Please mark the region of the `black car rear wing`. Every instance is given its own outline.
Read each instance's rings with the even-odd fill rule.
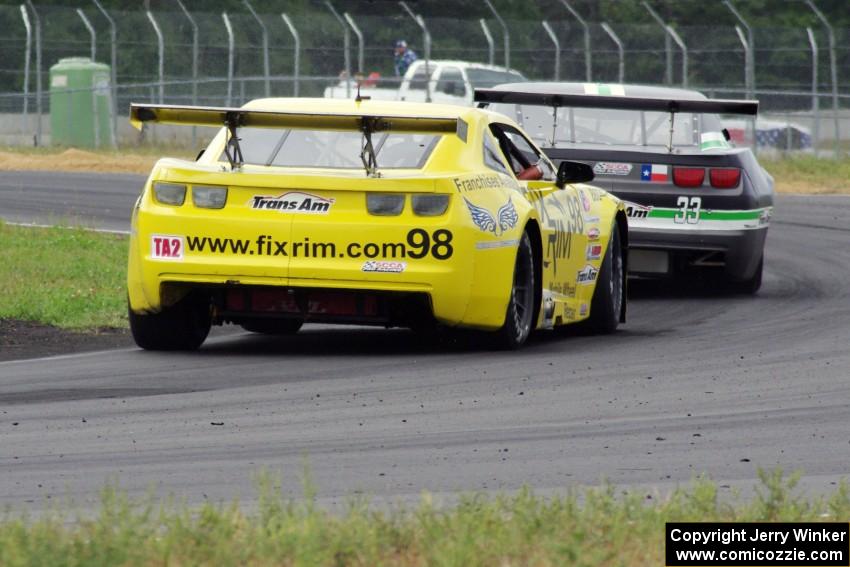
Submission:
[[[676,113],[681,112],[749,115],[755,116],[758,112],[759,101],[718,99],[696,100],[618,96],[605,96],[586,94],[531,93],[493,89],[475,89],[474,100],[481,108],[492,103],[500,103],[558,107],[574,107],[664,112]]]
[[[372,133],[381,132],[439,134],[456,134],[466,143],[468,126],[464,119],[435,116],[382,115],[370,113],[334,113],[274,111],[227,107],[137,104],[133,103],[130,109],[130,123],[139,130],[144,123],[155,123],[203,126],[225,126],[229,132],[225,152],[232,168],[241,167],[243,159],[236,128],[243,127],[353,131],[363,132],[365,141],[361,157],[368,174],[376,174],[376,161],[371,139]]]
[[[672,153],[675,113],[731,114],[755,116],[758,112],[759,101],[717,99],[697,100],[619,96],[610,96],[587,94],[534,93],[494,89],[475,89],[474,100],[481,109],[490,104],[515,104],[559,108],[563,107],[666,112],[670,114],[670,124],[668,150]],[[553,119],[557,122],[557,112]],[[557,125],[555,121],[553,131]]]

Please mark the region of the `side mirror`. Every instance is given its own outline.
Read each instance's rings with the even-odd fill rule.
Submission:
[[[721,131],[726,141],[731,141],[731,136],[728,130],[729,129],[723,128],[722,131]]]
[[[556,187],[563,188],[566,184],[588,182],[593,180],[595,176],[592,168],[588,165],[580,162],[562,161],[559,166],[556,179]]]

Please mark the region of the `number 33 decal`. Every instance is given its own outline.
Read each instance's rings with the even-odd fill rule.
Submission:
[[[677,200],[677,205],[678,209],[673,219],[675,223],[682,224],[696,224],[699,222],[701,207],[701,197],[692,197],[680,196]]]

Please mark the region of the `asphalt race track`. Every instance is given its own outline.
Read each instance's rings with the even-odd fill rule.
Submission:
[[[330,503],[360,492],[386,501],[415,499],[422,490],[446,494],[470,490],[515,489],[526,483],[542,492],[609,481],[662,492],[703,472],[727,488],[753,485],[759,467],[804,471],[803,487],[818,492],[829,490],[850,471],[850,197],[780,197],[768,240],[765,284],[756,298],[718,296],[704,290],[675,292],[646,285],[633,287],[629,322],[611,337],[538,335],[523,351],[512,353],[425,348],[407,331],[313,326],[290,338],[269,338],[242,333],[216,336],[197,354],[160,354],[127,349],[0,364],[0,505],[33,508],[70,494],[79,502],[92,502],[106,481],[115,480],[135,495],[153,488],[187,498],[189,502],[253,497],[252,475],[264,467],[282,474],[285,493],[301,495],[301,470],[307,460],[320,496]],[[141,178],[39,174],[1,174],[0,216],[12,220],[41,220],[46,208],[61,216],[63,204],[102,227],[123,229]]]

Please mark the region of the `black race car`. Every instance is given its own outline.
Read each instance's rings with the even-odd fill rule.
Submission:
[[[765,240],[773,207],[773,178],[761,167],[750,149],[733,147],[720,119],[720,114],[757,115],[757,101],[710,100],[697,91],[661,87],[580,83],[518,83],[476,90],[475,99],[479,105],[507,115],[519,122],[556,164],[566,160],[587,163],[595,172],[594,184],[625,200],[629,219],[629,274],[640,277],[675,276],[704,269],[720,272],[731,289],[754,294],[761,286]]]

